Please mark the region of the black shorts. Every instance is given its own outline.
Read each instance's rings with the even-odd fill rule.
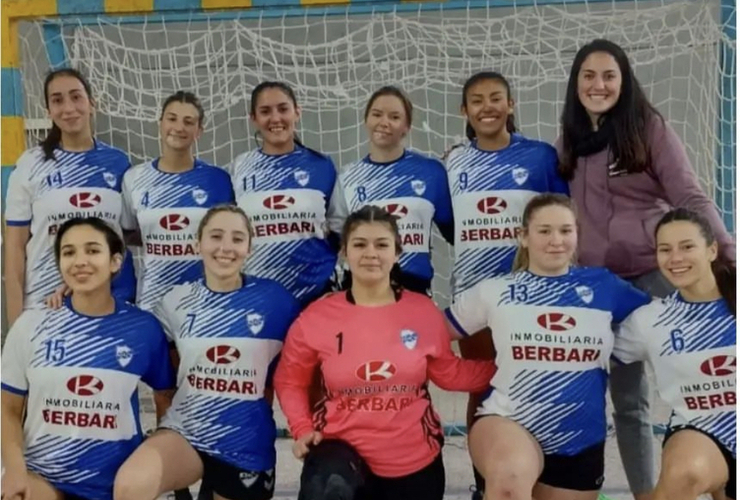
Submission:
[[[714,442],[719,448],[727,464],[729,473],[727,482],[725,486],[725,496],[732,499],[736,499],[736,482],[737,476],[736,463],[736,459],[728,449],[714,436],[702,430],[690,425],[676,425],[678,426],[669,427],[666,431],[663,442],[664,447],[669,439],[678,432],[682,430],[692,430],[700,433],[706,436]]]
[[[274,469],[266,471],[257,471],[243,470],[214,457],[200,451],[196,450],[203,463],[203,479],[201,489],[205,488],[231,500],[268,500],[273,497],[275,485],[275,473]]]
[[[396,478],[387,478],[378,476],[371,472],[366,463],[353,447],[341,440],[324,440],[318,445],[312,448],[306,457],[301,475],[301,481],[298,500],[320,500],[338,498],[350,500],[405,500],[416,498],[427,500],[443,500],[445,484],[445,472],[441,454],[429,465],[414,473]]]
[[[605,460],[604,456],[605,450],[605,442],[601,442],[571,456],[552,454],[545,454],[543,470],[539,478],[539,482],[554,487],[579,491],[589,491],[600,490],[604,481]]]

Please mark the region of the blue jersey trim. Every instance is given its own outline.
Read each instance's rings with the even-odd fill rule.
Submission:
[[[17,227],[30,225],[31,224],[31,220],[21,221],[16,221],[6,220],[6,224],[10,226],[15,226]]]
[[[445,309],[444,313],[447,319],[458,332],[465,337],[469,337],[471,335],[466,331],[465,331],[454,316],[451,310],[449,309]]]
[[[14,394],[21,396],[25,396],[29,393],[26,389],[25,391],[11,386],[4,383],[3,382],[0,386],[1,389]]]

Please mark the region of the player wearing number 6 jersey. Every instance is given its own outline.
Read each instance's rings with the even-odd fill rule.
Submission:
[[[452,244],[453,237],[452,209],[445,168],[439,161],[404,148],[403,141],[411,128],[413,106],[408,97],[397,87],[387,86],[375,91],[367,103],[364,119],[370,140],[370,151],[367,157],[343,169],[338,180],[330,209],[330,225],[338,233],[349,212],[355,211],[367,204],[380,206],[398,218],[398,226],[401,233],[403,249],[399,262],[402,271],[401,284],[407,289],[422,293],[429,293],[434,275],[430,253],[432,221],[436,224],[445,239]]]
[[[498,370],[478,411],[469,436],[471,455],[475,466],[485,479],[485,498],[595,500],[604,478],[604,444],[606,437],[605,397],[609,360],[613,344],[612,323],[618,323],[635,309],[649,302],[649,296],[602,268],[578,268],[571,265],[577,243],[575,216],[568,197],[544,193],[529,201],[522,216],[522,246],[515,262],[516,273],[483,281],[459,295],[446,314],[459,335],[470,335],[487,326],[492,330]]]
[[[300,500],[320,500],[331,498],[387,500],[417,498],[428,500],[441,500],[444,492],[444,468],[441,455],[443,433],[439,419],[433,408],[428,386],[430,380],[444,389],[469,391],[485,389],[494,371],[493,363],[461,360],[452,353],[444,319],[432,301],[424,295],[394,287],[391,275],[401,253],[400,234],[394,217],[381,208],[370,205],[348,216],[342,232],[342,253],[353,275],[351,289],[314,301],[291,327],[275,379],[277,394],[295,440],[294,455],[306,458],[301,479]],[[316,366],[322,371],[326,396],[310,411],[308,389]]]
[[[174,287],[154,310],[179,356],[178,389],[172,404],[160,425],[160,429],[137,450],[122,467],[116,479],[116,500],[154,500],[166,491],[184,488],[202,478],[207,489],[216,492],[216,498],[235,500],[266,500],[272,497],[275,483],[275,448],[276,428],[268,392],[276,362],[289,326],[300,310],[297,300],[277,282],[240,274],[250,250],[252,230],[248,217],[236,206],[218,206],[208,210],[196,232],[206,278]]]
[[[228,172],[193,158],[192,147],[202,132],[205,113],[197,97],[193,93],[180,91],[165,99],[160,119],[160,132],[162,144],[162,155],[158,158],[130,169],[123,179],[123,208],[122,227],[131,233],[132,241],[142,246],[143,255],[136,303],[145,310],[151,310],[174,285],[193,281],[202,277],[202,265],[195,248],[196,228],[209,207],[233,201],[233,192]]]
[[[295,135],[295,127],[301,113],[292,90],[286,83],[267,81],[258,85],[251,94],[250,117],[262,139],[261,148],[239,155],[228,167],[235,190],[237,204],[249,214],[255,231],[254,252],[249,262],[249,273],[256,276],[274,279],[283,285],[304,305],[321,295],[330,287],[337,258],[335,249],[330,245],[326,215],[336,178],[336,169],[329,158],[302,145]]]
[[[667,297],[636,310],[621,326],[615,342],[614,356],[620,363],[647,361],[652,365],[660,395],[671,406],[672,411],[665,440],[659,481],[651,497],[655,500],[694,500],[705,493],[724,494],[731,499],[736,499],[736,273],[734,265],[725,263],[718,251],[718,243],[707,220],[688,209],[675,209],[665,214],[658,223],[656,231],[657,262],[661,272],[678,291]]]
[[[166,339],[155,317],[111,296],[111,276],[120,269],[125,246],[116,231],[100,218],[73,218],[59,227],[54,247],[57,266],[65,283],[73,292],[60,309],[24,312],[10,330],[2,354],[2,493],[4,498],[47,500],[65,498],[96,500],[112,500],[114,476],[121,465],[143,439],[140,420],[137,387],[141,380],[154,388],[159,411],[169,403],[174,378],[169,359]]]

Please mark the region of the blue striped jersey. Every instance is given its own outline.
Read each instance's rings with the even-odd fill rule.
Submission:
[[[328,241],[327,211],[336,179],[336,171],[332,162],[328,157],[297,144],[293,152],[280,155],[268,155],[258,149],[239,155],[228,168],[234,187],[237,204],[249,215],[255,230],[252,255],[247,264],[248,274],[276,280],[304,304],[312,300],[322,293],[331,279],[337,259],[336,250],[331,247]]]
[[[511,135],[510,145],[502,150],[490,151],[479,150],[475,142],[452,150],[446,162],[455,220],[455,255],[453,271],[453,295],[462,292],[484,279],[511,272],[525,206],[531,198],[540,193],[551,192],[569,194],[567,183],[560,178],[557,171],[558,159],[554,148],[544,142],[528,139],[516,133]]]
[[[25,311],[11,327],[2,354],[2,390],[27,397],[27,411],[24,426],[25,459],[29,470],[38,474],[64,493],[95,500],[112,500],[115,475],[121,465],[143,440],[139,414],[138,384],[141,380],[156,390],[172,389],[175,382],[165,336],[159,323],[154,316],[116,299],[115,313],[99,317],[85,316],[74,311],[68,297],[60,310]]]
[[[714,437],[736,457],[736,320],[723,299],[710,302],[695,303],[684,301],[678,291],[664,299],[658,299],[636,311],[620,325],[614,348],[614,358],[621,363],[630,363],[640,360],[646,360],[654,369],[659,395],[672,409],[669,426],[691,425]]]
[[[159,170],[158,159],[131,168],[123,178],[123,208],[122,227],[127,230],[140,229],[143,248],[143,256],[138,283],[137,306],[150,311],[172,286],[198,279],[202,276],[202,263],[195,246],[198,225],[209,208],[215,205],[233,202],[233,191],[227,171],[195,159],[193,169],[179,173],[170,173]]]
[[[498,370],[492,380],[492,386],[478,411],[477,415],[501,415],[521,424],[536,438],[545,454],[574,455],[606,439],[606,406],[605,395],[609,364],[614,338],[611,325],[621,321],[637,308],[649,302],[649,296],[603,268],[574,268],[565,275],[556,277],[539,276],[525,271],[485,280],[461,294],[446,313],[451,323],[464,335],[472,334],[487,326],[491,328]]]
[[[156,308],[155,313],[161,321],[169,338],[176,346],[180,359],[177,394],[161,425],[177,431],[198,450],[243,470],[266,471],[274,469],[276,458],[275,446],[276,430],[270,401],[265,399],[265,388],[271,385],[272,376],[288,329],[300,310],[297,300],[276,281],[248,276],[241,288],[231,292],[213,292],[200,280],[173,288]]]
[[[31,148],[22,154],[9,178],[6,200],[6,223],[10,226],[30,226],[30,238],[26,247],[26,264],[24,292],[24,308],[35,308],[43,306],[45,299],[63,282],[54,258],[53,246],[58,228],[67,220],[77,217],[99,217],[115,227],[119,227],[121,212],[121,186],[123,177],[130,164],[125,153],[96,140],[93,149],[82,152],[70,152],[58,148],[54,149],[55,160],[45,160],[41,147]],[[121,279],[133,280],[132,275],[124,275]]]
[[[399,261],[402,271],[430,282],[434,275],[430,251],[432,222],[436,223],[444,235],[452,239],[453,215],[445,168],[439,161],[406,149],[400,159],[385,163],[373,162],[369,156],[341,170],[330,210],[330,224],[333,231],[340,234],[342,225],[348,214],[370,204],[382,207],[396,217],[401,235],[403,251]]]

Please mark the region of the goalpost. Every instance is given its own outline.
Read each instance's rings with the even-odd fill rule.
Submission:
[[[735,57],[735,2],[727,0],[451,0],[441,2],[342,0],[2,0],[2,187],[5,194],[7,177],[20,153],[45,133],[46,115],[43,104],[43,77],[47,69],[71,64],[89,77],[97,104],[95,124],[97,137],[128,152],[134,165],[159,154],[158,116],[163,98],[179,89],[192,90],[202,98],[208,119],[196,153],[205,160],[221,165],[256,145],[248,118],[249,93],[261,79],[286,80],[296,91],[303,115],[298,129],[304,144],[330,155],[338,167],[366,155],[367,139],[362,126],[362,112],[370,94],[384,84],[397,84],[409,93],[416,109],[408,146],[436,157],[464,137],[464,123],[459,113],[464,78],[481,69],[495,69],[511,79],[517,123],[525,135],[554,142],[571,62],[579,47],[594,38],[607,37],[625,48],[648,95],[681,136],[704,189],[714,199],[730,231],[734,233],[736,132]],[[450,249],[440,237],[434,238],[435,298],[442,306],[449,302]],[[446,423],[464,422],[464,396],[441,409]]]

